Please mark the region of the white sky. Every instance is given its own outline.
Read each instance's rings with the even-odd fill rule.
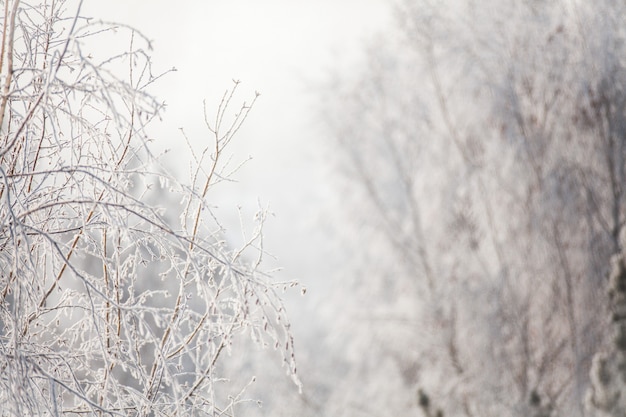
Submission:
[[[332,250],[323,233],[316,229],[316,222],[327,195],[323,156],[316,152],[322,139],[315,119],[316,91],[318,85],[331,70],[346,64],[363,49],[363,41],[385,27],[390,17],[390,7],[387,0],[176,0],[85,0],[82,14],[129,24],[137,28],[153,41],[155,67],[163,70],[173,66],[179,70],[160,82],[155,93],[169,105],[162,129],[156,138],[159,146],[175,148],[182,139],[177,128],[184,127],[190,137],[203,139],[202,102],[205,98],[210,109],[214,109],[233,78],[243,81],[237,103],[251,99],[256,89],[262,94],[237,141],[236,158],[243,159],[250,155],[254,158],[237,176],[239,183],[228,187],[228,193],[219,197],[220,215],[233,214],[237,203],[249,210],[256,209],[258,199],[277,215],[266,227],[266,248],[279,258],[278,264],[285,267],[280,279],[298,279],[311,291],[327,270],[323,269],[325,251]]]

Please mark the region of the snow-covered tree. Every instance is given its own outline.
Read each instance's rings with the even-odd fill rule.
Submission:
[[[341,203],[354,227],[347,259],[353,260],[344,273],[352,278],[338,297],[356,300],[345,313],[339,332],[345,335],[347,378],[327,401],[334,414],[353,415],[418,413],[451,416],[584,416],[584,400],[593,355],[607,342],[605,287],[611,256],[621,251],[626,205],[624,192],[626,144],[624,41],[625,6],[613,2],[541,1],[436,2],[408,0],[399,4],[395,30],[372,41],[356,72],[335,77],[324,103],[340,174],[344,178]]]
[[[215,184],[226,180],[237,168],[224,153],[246,119],[257,97],[235,109],[236,85],[225,93],[215,112],[207,110],[205,148],[191,151],[191,180],[186,182],[168,173],[151,152],[146,126],[160,115],[163,106],[147,90],[161,75],[153,73],[148,39],[132,29],[85,18],[80,13],[81,2],[58,0],[24,1],[2,0],[0,65],[0,415],[4,416],[59,416],[64,415],[157,416],[232,415],[253,375],[237,375],[246,382],[237,386],[223,373],[229,352],[247,339],[279,351],[289,374],[295,377],[293,341],[284,307],[271,277],[263,271],[262,227],[266,214],[263,209],[256,215],[257,228],[248,234],[243,247],[229,247],[214,211],[215,204],[211,192]],[[167,139],[185,144],[185,136]]]

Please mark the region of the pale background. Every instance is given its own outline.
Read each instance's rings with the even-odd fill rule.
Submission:
[[[276,214],[265,226],[265,248],[278,258],[267,265],[283,267],[277,278],[281,280],[297,280],[308,289],[305,298],[287,299],[296,339],[304,343],[319,322],[317,315],[319,306],[329,290],[330,273],[340,260],[333,260],[336,242],[323,217],[336,197],[331,186],[332,174],[326,156],[329,141],[320,125],[318,108],[323,105],[319,91],[333,72],[349,69],[364,48],[365,43],[388,25],[392,16],[390,1],[380,0],[230,0],[226,1],[172,0],[85,0],[81,14],[134,26],[152,41],[154,66],[158,72],[174,67],[178,70],[160,80],[151,91],[168,104],[163,123],[157,125],[156,148],[171,148],[174,155],[185,146],[179,128],[184,127],[189,137],[199,141],[207,139],[202,112],[205,98],[210,112],[215,109],[226,89],[231,88],[233,78],[242,82],[236,102],[249,101],[257,90],[262,94],[232,149],[237,159],[254,158],[237,174],[238,184],[229,184],[224,193],[211,195],[232,234],[238,236],[237,206],[241,206],[245,216],[251,217],[260,204]],[[180,168],[185,173],[186,164],[183,157]]]

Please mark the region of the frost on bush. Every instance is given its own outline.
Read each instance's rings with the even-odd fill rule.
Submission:
[[[587,400],[589,409],[596,412],[592,415],[606,417],[626,415],[626,268],[624,255],[616,255],[612,260],[612,267],[609,282],[609,303],[613,336],[608,352],[595,354],[590,374],[591,380],[591,385]]]
[[[50,415],[177,416],[232,414],[246,387],[230,385],[220,366],[232,347],[242,337],[280,351],[288,373],[296,380],[292,338],[286,313],[271,278],[261,270],[263,211],[256,218],[258,226],[240,249],[225,244],[222,227],[214,214],[210,191],[215,183],[225,180],[234,171],[222,154],[245,120],[255,100],[231,112],[236,85],[225,94],[207,128],[206,148],[193,152],[191,181],[184,183],[161,168],[150,151],[145,126],[158,115],[163,106],[144,90],[160,76],[152,73],[148,41],[135,31],[64,13],[72,9],[67,1],[0,2],[4,13],[0,65],[2,76],[0,151],[0,405],[2,416]],[[103,45],[119,45],[122,50],[104,57],[87,51],[94,36]]]

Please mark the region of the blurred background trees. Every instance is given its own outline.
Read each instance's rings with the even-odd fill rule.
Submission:
[[[589,416],[584,406],[593,354],[604,349],[608,339],[606,290],[611,256],[621,252],[625,210],[626,74],[624,66],[624,6],[613,2],[526,2],[448,2],[404,1],[397,7],[397,28],[370,43],[357,71],[335,75],[324,100],[337,171],[343,181],[344,207],[355,237],[349,240],[352,262],[344,272],[351,281],[336,298],[345,308],[341,342],[350,374],[328,400],[333,414],[352,415],[412,414],[462,416]]]

